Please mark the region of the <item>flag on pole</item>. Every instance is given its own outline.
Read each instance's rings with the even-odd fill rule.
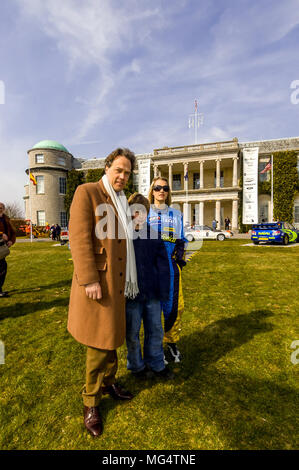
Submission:
[[[270,170],[271,168],[271,158],[265,167],[260,173],[262,174]]]
[[[197,105],[197,100],[195,100],[195,112],[197,112],[198,104]]]
[[[36,179],[32,173],[30,171],[30,179],[36,187],[37,184]]]

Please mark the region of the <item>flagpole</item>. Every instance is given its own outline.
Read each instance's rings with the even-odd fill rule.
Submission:
[[[29,174],[28,172],[29,176],[29,206],[30,222],[30,240],[32,244],[32,213],[31,198],[30,181],[30,167],[29,170]]]
[[[273,162],[273,154],[271,154],[271,222],[273,222],[273,212],[274,214],[273,207],[273,175],[274,171]]]

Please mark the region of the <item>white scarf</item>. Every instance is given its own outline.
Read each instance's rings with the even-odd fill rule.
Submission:
[[[131,298],[135,298],[139,292],[137,280],[137,275],[135,255],[133,241],[132,226],[130,218],[128,215],[129,213],[129,207],[126,196],[123,191],[116,193],[116,192],[111,185],[106,174],[102,178],[104,186],[117,210],[117,213],[119,220],[123,226],[126,237],[126,247],[127,251],[126,264],[126,272],[125,293],[125,297]]]

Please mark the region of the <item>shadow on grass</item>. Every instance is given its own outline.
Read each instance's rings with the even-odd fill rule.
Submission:
[[[9,294],[13,294],[16,293],[20,294],[25,293],[30,293],[37,292],[54,288],[61,288],[66,287],[70,288],[72,281],[71,277],[70,279],[65,279],[60,281],[56,283],[44,285],[43,286],[33,287],[25,289],[15,289],[9,290]]]
[[[204,367],[216,362],[222,357],[233,350],[250,341],[255,335],[272,331],[274,326],[264,321],[271,316],[273,316],[273,312],[266,310],[256,310],[246,314],[241,314],[232,318],[227,318],[218,320],[210,324],[201,331],[197,331],[188,336],[182,337],[180,343],[181,347],[184,352],[183,369],[183,374],[185,378],[195,373],[197,369],[201,370]]]
[[[0,307],[0,320],[7,318],[14,318],[31,314],[37,311],[49,310],[55,307],[67,307],[69,303],[69,296],[62,298],[58,298],[54,300],[48,301],[41,301],[22,303],[18,303],[6,306]]]
[[[252,374],[244,374],[237,364],[237,359],[231,364],[234,372],[230,373],[226,366],[223,371],[216,365],[217,361],[237,348],[252,340],[258,334],[264,334],[273,331],[273,325],[263,321],[273,315],[272,311],[264,310],[257,310],[231,318],[219,320],[209,325],[201,331],[197,331],[188,336],[183,337],[180,344],[184,357],[180,370],[174,382],[178,385],[177,394],[167,392],[163,399],[167,401],[169,406],[174,409],[184,402],[184,409],[192,409],[196,406],[205,420],[207,426],[216,426],[220,435],[224,438],[227,447],[235,449],[289,449],[296,448],[296,410],[299,405],[297,391],[284,383],[286,379],[283,373],[278,374],[276,380],[253,377],[259,374],[253,363]],[[190,422],[193,437],[200,443],[201,439],[200,432]],[[152,406],[161,406],[158,396]],[[265,345],[260,354],[267,353]],[[269,370],[264,370],[266,376]]]

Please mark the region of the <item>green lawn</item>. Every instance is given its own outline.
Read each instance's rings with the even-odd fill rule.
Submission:
[[[66,329],[68,300],[72,271],[69,249],[51,243],[17,243],[8,258],[9,269],[5,287],[12,293],[10,298],[0,300],[0,339],[4,342],[6,351],[5,365],[0,365],[0,449],[243,449],[294,449],[298,447],[298,365],[291,363],[291,343],[299,338],[298,323],[299,301],[298,297],[299,247],[254,247],[242,246],[250,240],[230,240],[225,242],[207,241],[183,270],[185,308],[180,348],[185,360],[173,368],[177,376],[173,382],[167,383],[157,381],[135,382],[126,369],[126,345],[119,349],[119,380],[136,395],[130,403],[119,403],[106,396],[100,404],[105,428],[102,438],[94,439],[83,429],[81,390],[84,382],[85,360],[85,347],[75,342]]]

